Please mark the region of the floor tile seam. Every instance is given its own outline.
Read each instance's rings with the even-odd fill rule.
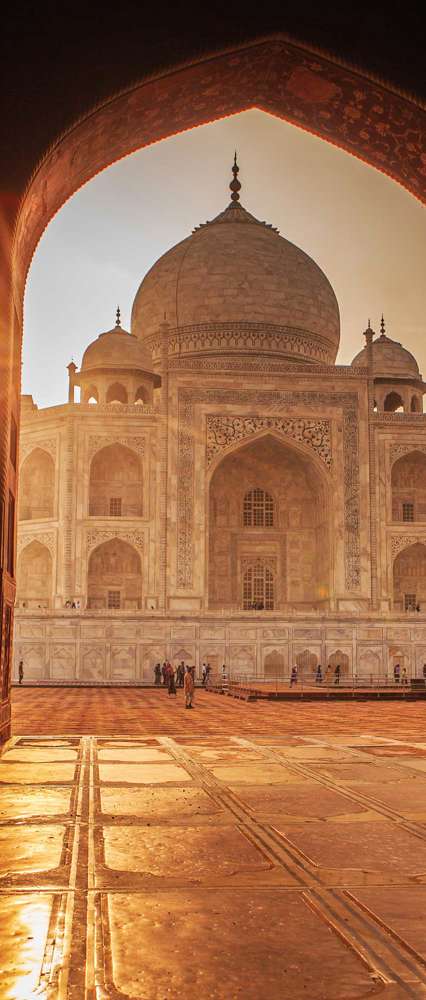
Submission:
[[[62,945],[62,959],[59,974],[58,983],[57,1000],[66,1000],[68,993],[68,985],[73,945],[73,935],[75,916],[75,905],[77,882],[79,875],[79,862],[81,831],[81,820],[83,813],[84,786],[87,773],[87,745],[83,737],[80,744],[82,759],[82,765],[79,772],[78,781],[78,789],[75,819],[74,837],[70,861],[69,888],[75,891],[67,893],[64,920]]]
[[[407,942],[405,938],[397,932],[384,920],[363,902],[355,897],[349,887],[345,887],[343,891],[345,896],[354,901],[358,908],[367,915],[368,919],[376,922],[384,930],[386,934],[391,936],[406,952],[410,954],[415,961],[425,970],[426,968],[426,957],[420,953]]]
[[[386,756],[382,757],[369,754],[364,751],[345,747],[338,747],[346,753],[350,753],[354,757],[354,761],[371,765],[377,767],[388,768],[399,767],[406,770],[408,765],[400,763],[398,758],[390,760]],[[336,750],[335,745],[326,741],[316,741],[318,745],[329,749]],[[412,766],[409,770],[413,770],[418,774],[418,769]],[[342,763],[350,763],[352,762],[343,760]],[[410,754],[405,755],[410,759]],[[321,762],[319,757],[318,762]]]
[[[326,893],[312,889],[309,893],[305,893],[306,901],[333,929],[358,955],[367,967],[387,985],[397,982],[403,991],[402,995],[418,999],[418,992],[414,992],[410,981],[401,975],[401,968],[417,981],[425,985],[424,969],[413,967],[410,957],[389,947],[389,940],[385,931],[380,929],[374,920],[369,921],[361,919],[361,914],[355,906],[346,908],[333,890]],[[350,922],[345,915],[348,911],[350,915]],[[332,896],[332,904],[328,897]]]
[[[262,752],[268,748],[259,748],[261,752],[259,754],[260,758],[271,763],[276,762],[280,763],[291,771],[309,779],[322,786],[341,795],[349,800],[353,801],[360,805],[365,805],[372,811],[384,816],[396,825],[422,840],[426,840],[426,830],[406,820],[398,813],[379,801],[340,785],[332,779],[311,771],[307,765],[296,763],[293,759],[274,751],[270,750],[266,753]]]
[[[275,835],[272,829],[258,821],[252,811],[231,792],[222,786],[209,774],[203,775],[204,768],[190,759],[179,747],[176,751],[176,759],[181,761],[190,772],[192,768],[200,775],[200,779],[205,790],[208,794],[213,796],[220,805],[236,817],[238,826],[243,834],[253,843],[253,835],[256,839],[255,847],[274,863],[280,865],[300,882],[310,885],[313,877],[305,869],[297,851],[287,851],[284,847],[283,839]],[[166,737],[168,746],[173,742]],[[174,753],[173,745],[170,752]],[[249,829],[252,837],[248,836]]]

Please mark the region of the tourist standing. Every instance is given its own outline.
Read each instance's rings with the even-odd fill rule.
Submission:
[[[396,663],[394,667],[394,680],[395,684],[399,684],[400,682],[400,664]]]
[[[298,680],[298,669],[296,665],[295,664],[292,668],[291,672],[290,681],[290,686],[293,686],[293,684],[297,684]]]
[[[335,668],[334,674],[335,678],[334,682],[335,686],[340,684],[340,680],[341,672],[340,664],[337,664]]]
[[[317,684],[321,684],[322,682],[322,673],[321,666],[322,665],[318,664],[316,672],[316,676],[315,679]]]
[[[21,685],[24,678],[24,670],[23,661],[22,658],[19,662],[18,669],[18,673],[19,685]]]
[[[170,662],[167,665],[167,677],[168,695],[176,695],[175,674],[173,667]]]
[[[157,686],[161,685],[162,672],[161,669],[161,664],[158,662],[155,666],[154,670],[155,684]]]
[[[193,709],[194,687],[194,679],[191,668],[187,665],[184,680],[185,705],[186,709]]]
[[[405,667],[404,666],[402,670],[401,681],[402,685],[407,685],[408,683],[407,671]]]

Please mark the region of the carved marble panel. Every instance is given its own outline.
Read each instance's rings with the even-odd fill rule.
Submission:
[[[208,414],[206,421],[206,444],[207,466],[231,445],[246,438],[251,437],[261,431],[273,430],[311,448],[330,470],[332,463],[331,426],[330,420],[299,417],[283,417],[212,415]]]

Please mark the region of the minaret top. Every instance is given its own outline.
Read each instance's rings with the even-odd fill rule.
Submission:
[[[241,184],[238,180],[239,167],[237,163],[237,154],[235,150],[234,158],[234,162],[232,167],[233,179],[229,186],[231,190],[231,201],[235,204],[239,202],[239,192],[241,189]]]

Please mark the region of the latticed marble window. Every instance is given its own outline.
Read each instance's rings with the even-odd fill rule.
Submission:
[[[417,603],[416,600],[416,594],[410,593],[404,595],[404,607],[405,611],[415,611]]]
[[[408,522],[414,522],[414,502],[403,502],[402,507],[403,521]]]
[[[255,488],[247,493],[244,498],[243,513],[243,523],[245,527],[272,527],[274,523],[274,502],[272,496],[265,491],[259,488]]]
[[[122,501],[121,497],[110,497],[110,516],[117,516],[121,517],[122,513]]]
[[[109,590],[108,593],[108,608],[113,609],[119,609],[121,606],[121,595],[119,590]]]
[[[272,570],[265,564],[258,560],[256,563],[246,569],[243,576],[243,609],[248,610],[274,610],[274,578]]]

